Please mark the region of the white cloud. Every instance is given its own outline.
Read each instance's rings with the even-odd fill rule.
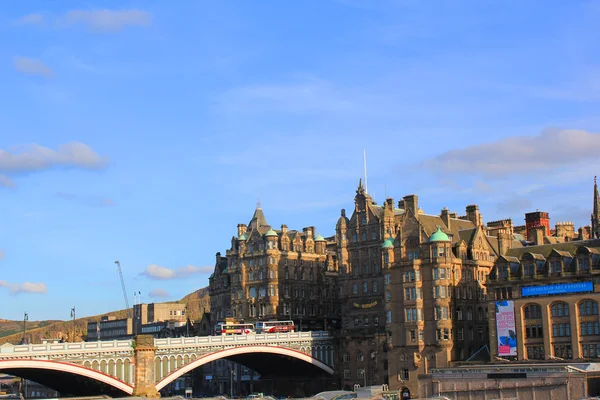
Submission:
[[[0,286],[8,289],[11,294],[28,293],[40,293],[44,294],[47,293],[47,289],[46,284],[42,283],[33,283],[29,282],[19,283],[10,283],[4,280],[0,280]]]
[[[151,14],[142,10],[113,10],[104,9],[100,10],[72,10],[66,13],[63,17],[59,18],[60,25],[82,25],[91,31],[96,32],[117,32],[128,26],[150,26],[152,19]]]
[[[106,166],[107,158],[99,155],[88,145],[78,142],[73,142],[61,145],[55,150],[35,144],[24,146],[17,151],[10,152],[5,150],[0,149],[0,174],[10,175],[15,174],[39,171],[57,167],[65,167],[89,169],[100,169]]]
[[[166,268],[156,264],[150,264],[146,269],[146,270],[140,274],[152,279],[162,280],[177,279],[183,279],[195,274],[209,273],[213,271],[215,267],[207,266],[198,267],[190,265],[182,267],[175,269]]]
[[[471,146],[461,149],[451,150],[423,163],[426,168],[440,174],[455,174],[484,175],[488,177],[499,177],[555,169],[569,165],[574,165],[584,161],[597,159],[600,146],[600,134],[579,130],[547,130],[536,136],[523,136],[511,137],[492,142]]]
[[[15,70],[19,72],[27,75],[38,76],[46,78],[51,78],[55,75],[53,70],[41,61],[42,60],[22,56],[18,56],[14,58],[14,66]]]
[[[36,13],[31,13],[20,18],[15,21],[15,24],[20,25],[37,25],[41,24],[44,20],[44,18],[42,14]]]
[[[154,298],[167,298],[172,296],[164,289],[156,288],[158,289],[154,289],[149,293],[149,297]]]

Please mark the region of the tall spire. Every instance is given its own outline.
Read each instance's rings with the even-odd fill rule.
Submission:
[[[591,234],[592,238],[600,238],[600,199],[597,182],[597,178],[595,175],[594,180],[594,192],[593,211],[591,217],[591,226],[592,230]]]
[[[259,209],[263,209],[261,208],[260,195],[260,190],[258,190],[257,203],[257,204],[256,208]]]
[[[366,149],[363,149],[363,153],[364,169],[365,187],[365,193],[369,194],[368,193],[368,189],[367,172],[366,153]]]

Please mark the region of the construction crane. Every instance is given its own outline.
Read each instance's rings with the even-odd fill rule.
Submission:
[[[121,266],[119,261],[115,261],[116,266],[117,265],[121,283],[123,293],[125,301],[128,317],[132,317],[126,290]]]

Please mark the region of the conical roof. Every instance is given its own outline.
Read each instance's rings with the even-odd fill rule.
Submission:
[[[258,206],[255,211],[253,216],[249,224],[248,225],[249,229],[258,229],[264,226],[268,225],[265,217],[261,207],[259,206]]]
[[[438,225],[438,230],[429,238],[429,242],[449,241],[451,241],[450,240],[447,234],[441,231],[440,225],[439,227]]]
[[[268,229],[270,230],[266,232],[264,236],[266,237],[275,236],[275,237],[278,236],[277,232],[272,229]]]

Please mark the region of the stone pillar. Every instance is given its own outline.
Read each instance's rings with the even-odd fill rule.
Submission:
[[[135,361],[134,384],[135,384],[132,396],[156,398],[160,398],[160,393],[156,390],[155,373],[155,361],[156,348],[154,345],[154,337],[151,335],[136,335],[134,341],[134,357]]]

